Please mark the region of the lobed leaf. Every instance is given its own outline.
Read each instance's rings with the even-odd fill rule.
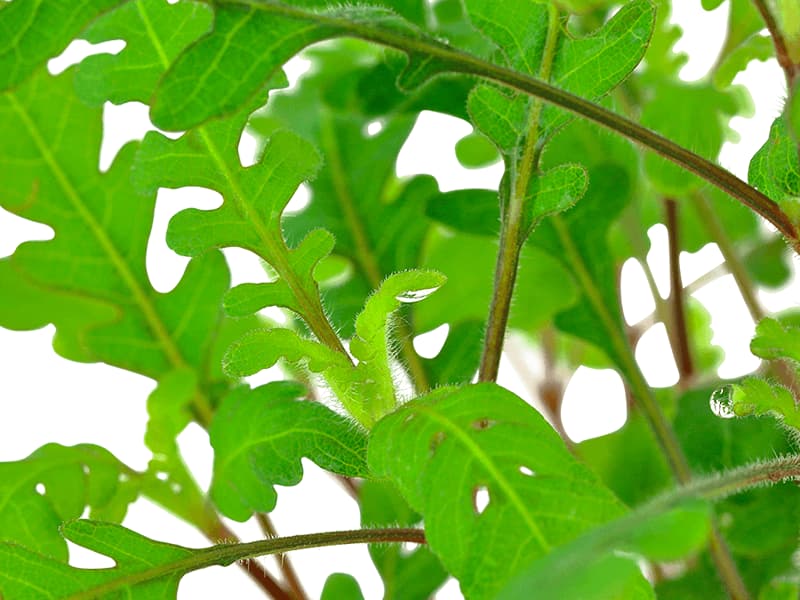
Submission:
[[[16,90],[0,96],[0,180],[4,193],[0,201],[10,212],[53,227],[55,238],[44,242],[29,242],[19,247],[5,268],[13,269],[16,281],[24,279],[27,284],[7,290],[13,301],[4,305],[11,314],[0,318],[4,322],[19,322],[19,315],[29,315],[32,307],[20,302],[38,294],[37,307],[48,311],[37,319],[23,318],[30,327],[53,320],[59,328],[59,346],[72,359],[101,361],[156,378],[176,368],[200,368],[213,350],[214,334],[220,326],[220,300],[230,281],[227,267],[220,253],[208,253],[191,262],[177,288],[164,295],[153,289],[146,272],[145,257],[156,195],[132,192],[129,181],[135,146],[125,146],[107,173],[100,173],[97,166],[102,130],[101,110],[82,105],[72,92],[72,71],[56,77],[41,73]]]
[[[92,516],[121,521],[129,505],[137,496],[137,490],[130,478],[134,473],[103,448],[87,444],[68,447],[55,444],[49,444],[40,448],[22,461],[0,463],[0,541],[24,545],[30,549],[61,561],[67,560],[67,545],[57,531],[62,522],[80,517],[86,508],[90,509]],[[6,570],[0,567],[0,579]]]
[[[50,58],[59,54],[87,24],[107,11],[123,4],[126,0],[36,0],[32,1],[18,1],[2,8],[2,19],[0,19],[0,92],[11,89],[22,83]]]
[[[459,579],[464,594],[472,598],[491,597],[528,562],[542,556],[591,527],[621,514],[625,509],[567,450],[547,422],[518,397],[492,383],[456,388],[443,388],[410,402],[378,423],[372,433],[368,452],[370,466],[375,475],[388,477],[397,485],[407,502],[424,517],[427,541],[449,572]],[[488,493],[488,506],[475,505],[476,493]]]
[[[306,395],[305,386],[292,382],[274,382],[255,389],[240,388],[230,393],[221,404],[210,428],[211,444],[215,452],[212,484],[209,492],[213,501],[224,515],[237,521],[245,521],[255,512],[269,512],[274,508],[277,498],[274,485],[297,485],[303,476],[300,458],[309,458],[322,468],[345,476],[362,477],[367,476],[366,457],[366,436],[355,424],[321,404],[301,399]]]
[[[93,569],[79,569],[16,544],[0,543],[0,591],[5,597],[23,600],[48,600],[74,598],[111,598],[123,594],[132,600],[143,600],[176,598],[180,578],[193,568],[186,561],[203,552],[151,540],[118,525],[85,520],[67,522],[62,528],[64,538],[115,560],[116,564],[113,568]]]

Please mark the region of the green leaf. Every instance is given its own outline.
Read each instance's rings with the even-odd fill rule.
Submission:
[[[369,6],[353,6],[324,9],[326,2],[302,3],[324,8],[318,12],[292,11],[292,5],[277,1],[273,6],[268,4],[252,6],[216,5],[214,29],[194,44],[174,62],[161,83],[151,110],[153,122],[164,130],[185,130],[216,116],[230,114],[249,102],[263,84],[271,78],[285,62],[305,47],[323,40],[348,34],[354,24],[376,24],[413,38],[419,35],[416,27],[386,9]],[[233,80],[227,75],[235,72],[241,75]]]
[[[735,135],[729,128],[730,119],[734,116],[751,112],[751,101],[745,88],[736,87],[721,91],[708,82],[690,83],[660,80],[652,86],[651,100],[644,104],[641,117],[642,124],[689,148],[694,152],[715,161],[724,143]],[[684,196],[687,192],[700,186],[700,180],[694,175],[669,163],[664,159],[649,152],[644,158],[646,174],[660,194],[670,196]]]
[[[773,318],[764,318],[757,325],[755,336],[750,345],[752,353],[761,358],[769,360],[774,360],[782,358],[788,358],[800,363],[800,327],[797,323],[790,320],[780,321]]]
[[[800,206],[798,206],[798,197],[800,197],[800,159],[797,144],[791,135],[785,116],[780,116],[773,122],[768,140],[753,157],[749,166],[748,179],[751,184],[773,200],[794,220],[800,219]]]
[[[34,552],[24,547],[6,543],[0,544],[0,591],[5,597],[25,600],[111,597],[109,590],[101,595],[101,590],[111,589],[133,600],[142,600],[156,598],[176,598],[179,579],[190,570],[181,563],[203,552],[151,540],[117,525],[92,521],[82,520],[68,522],[61,528],[65,539],[115,559],[116,567],[100,569],[79,569]]]
[[[655,598],[653,591],[642,575],[636,560],[642,558],[664,562],[677,560],[701,548],[706,542],[710,529],[710,506],[702,501],[689,501],[677,506],[659,510],[649,506],[604,525],[596,528],[534,563],[504,589],[498,598],[503,600],[524,599],[534,589],[558,590],[559,598],[579,600],[598,600],[612,598]]]
[[[621,503],[566,451],[560,438],[537,412],[513,394],[491,383],[459,388],[442,388],[407,404],[375,425],[369,445],[369,463],[375,475],[391,477],[409,504],[424,517],[427,541],[449,572],[460,580],[464,594],[473,598],[491,597],[525,564],[585,531],[624,512]],[[475,498],[480,491],[488,493],[489,501],[486,507],[476,507]]]
[[[118,8],[98,19],[80,36],[93,44],[112,40],[125,40],[125,48],[116,55],[104,54],[89,56],[77,67],[75,82],[76,91],[83,101],[96,106],[108,101],[118,104],[133,101],[148,102],[159,80],[172,61],[193,41],[208,30],[212,21],[212,12],[205,4],[189,1],[177,3],[168,3],[162,0],[129,0]]]
[[[369,551],[373,561],[384,582],[384,600],[427,600],[445,581],[448,575],[438,560],[426,546],[419,546],[408,552],[404,552],[397,545],[370,545]],[[362,527],[400,526],[404,527],[417,526],[421,520],[420,516],[412,511],[394,486],[386,482],[365,481],[359,491]]]
[[[420,331],[431,330],[445,323],[453,326],[466,321],[484,321],[492,293],[492,277],[495,265],[496,242],[488,238],[462,234],[450,235],[440,234],[431,240],[423,265],[446,274],[449,283],[426,302],[419,305],[415,311],[415,321]],[[539,249],[527,246],[522,251],[509,324],[514,329],[537,330],[550,321],[555,314],[570,306],[576,300],[576,289],[568,274],[556,259]],[[541,286],[542,281],[549,282],[547,286]],[[492,203],[496,210],[496,198]]]
[[[729,53],[720,63],[713,76],[714,85],[721,89],[730,86],[737,75],[746,69],[752,60],[767,61],[774,55],[774,47],[771,37],[758,34],[752,35]]]
[[[477,132],[472,132],[458,141],[455,149],[458,160],[464,166],[468,168],[482,168],[497,162],[499,156],[496,148],[487,137]]]
[[[432,359],[425,361],[425,367],[432,386],[453,385],[462,385],[471,382],[477,372],[482,348],[483,321],[478,320],[460,322],[450,327],[446,341],[439,353]]]
[[[59,327],[60,349],[79,349],[75,356],[79,360],[98,360],[158,379],[175,368],[201,368],[212,350],[214,335],[220,325],[220,299],[230,283],[227,267],[221,253],[208,253],[192,261],[177,288],[164,295],[153,289],[146,272],[145,255],[153,217],[155,194],[136,194],[128,184],[135,146],[125,146],[107,173],[100,173],[97,166],[102,130],[101,110],[84,106],[72,94],[72,72],[60,76],[38,75],[14,92],[0,96],[0,184],[5,192],[0,201],[12,213],[52,226],[56,233],[54,240],[22,244],[9,261],[17,277],[27,279],[26,286],[10,288],[7,293],[16,300],[5,307],[28,316],[31,307],[20,304],[34,293],[53,297],[37,301],[37,306],[53,311],[41,316],[41,321],[55,321]]]
[[[394,274],[383,281],[381,285],[367,300],[363,310],[356,319],[354,336],[350,344],[351,351],[358,364],[351,363],[346,356],[318,342],[302,338],[292,331],[280,329],[254,331],[232,346],[226,356],[225,368],[232,375],[247,375],[272,366],[282,357],[292,362],[305,361],[310,371],[323,374],[336,397],[354,418],[367,428],[397,405],[390,363],[390,316],[404,303],[413,303],[422,300],[442,286],[446,278],[433,271],[413,270]]]
[[[50,58],[59,54],[87,24],[105,12],[122,4],[127,0],[61,0],[42,2],[23,0],[2,7],[2,17],[0,21],[0,91],[5,91],[19,85]]]
[[[210,429],[210,440],[215,452],[213,478],[209,494],[223,515],[238,521],[245,521],[255,512],[271,512],[277,500],[274,485],[290,486],[299,483],[303,475],[300,459],[306,457],[324,469],[347,476],[362,477],[367,476],[366,457],[366,437],[364,432],[347,419],[319,403],[301,399],[307,394],[303,385],[291,382],[274,382],[255,389],[240,388],[230,393],[220,406]]]
[[[466,0],[466,6],[472,22],[500,48],[505,65],[538,78],[543,65],[553,85],[590,100],[598,100],[625,79],[641,60],[651,35],[655,14],[654,5],[648,0],[635,0],[625,5],[601,29],[586,37],[578,39],[561,35],[553,57],[546,57],[545,43],[548,27],[548,9],[546,4],[516,2],[512,0]],[[504,155],[512,154],[520,137],[526,136],[530,127],[528,114],[529,104],[538,102],[518,95],[508,96],[496,89],[480,84],[470,97],[470,114],[479,128],[496,143]],[[542,112],[539,136],[543,138],[567,121],[568,117],[557,109],[547,106]]]
[[[136,487],[130,478],[135,474],[103,448],[89,444],[69,447],[53,444],[49,444],[40,448],[22,461],[0,463],[0,541],[24,545],[33,550],[62,561],[67,560],[67,547],[58,530],[63,522],[80,517],[87,507],[93,516],[121,521],[129,504],[137,495]],[[0,568],[0,581],[7,570]]]
[[[606,164],[590,170],[590,185],[584,199],[569,213],[543,222],[531,238],[531,243],[545,250],[568,270],[574,279],[581,294],[578,303],[572,308],[557,315],[555,323],[560,330],[588,341],[603,350],[625,376],[631,376],[631,365],[615,281],[615,265],[608,246],[608,229],[629,200],[629,181],[625,171],[613,164]]]
[[[252,106],[231,118],[191,130],[175,141],[157,133],[148,133],[136,158],[135,177],[138,185],[150,191],[160,186],[176,188],[195,184],[221,192],[224,200],[219,208],[207,211],[194,209],[185,210],[174,217],[170,223],[167,235],[168,244],[179,253],[192,256],[204,253],[210,248],[239,247],[252,251],[269,263],[278,275],[278,280],[265,284],[249,285],[233,291],[226,304],[236,316],[271,305],[289,308],[303,317],[313,331],[330,346],[338,349],[340,344],[325,316],[313,274],[318,263],[330,253],[334,243],[332,236],[324,230],[312,230],[294,247],[287,246],[281,227],[281,214],[301,182],[314,176],[320,165],[320,157],[312,145],[287,130],[276,132],[268,141],[257,164],[246,169],[241,166],[238,155],[238,143],[250,112],[264,101],[263,95]]]
[[[334,573],[327,578],[319,600],[364,600],[364,598],[357,580],[352,575],[341,573]]]

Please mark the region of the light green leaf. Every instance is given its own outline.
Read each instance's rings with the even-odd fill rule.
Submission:
[[[498,596],[498,600],[524,600],[533,589],[558,590],[558,597],[571,600],[603,600],[613,598],[656,598],[642,574],[636,561],[642,557],[661,562],[677,560],[701,548],[706,542],[710,529],[710,507],[707,502],[689,501],[677,506],[659,510],[649,506],[594,529],[568,544],[557,549],[548,556],[533,563]]]
[[[142,188],[152,190],[160,186],[175,188],[191,185],[206,187],[220,192],[225,200],[216,210],[185,210],[174,217],[168,228],[167,241],[171,248],[184,255],[195,256],[213,248],[236,246],[252,251],[269,263],[279,278],[270,284],[250,285],[235,291],[226,303],[237,316],[272,302],[294,311],[303,317],[314,332],[333,348],[340,345],[325,316],[313,274],[318,263],[330,253],[334,243],[333,237],[324,230],[312,230],[293,248],[288,247],[282,233],[281,218],[283,211],[300,184],[315,175],[320,165],[320,157],[312,145],[287,130],[276,132],[268,141],[257,164],[245,169],[239,161],[238,143],[251,110],[264,102],[263,94],[253,105],[229,119],[208,124],[189,131],[177,140],[171,140],[158,133],[148,133],[136,158],[135,179]]]
[[[365,600],[357,580],[352,575],[341,573],[334,573],[327,578],[319,600]]]
[[[716,401],[721,402],[724,410],[730,410],[731,416],[757,416],[770,414],[794,430],[800,430],[800,411],[790,390],[775,382],[768,381],[757,377],[748,377],[724,392],[721,392]]]
[[[483,135],[478,132],[472,132],[458,141],[455,148],[457,157],[460,163],[468,168],[483,168],[496,162],[499,158],[496,147]]]
[[[527,563],[542,556],[595,525],[606,522],[625,511],[617,499],[597,481],[596,477],[570,455],[560,438],[536,411],[510,392],[491,383],[457,388],[443,388],[410,402],[378,423],[372,433],[369,449],[369,462],[374,474],[392,478],[409,504],[424,517],[427,541],[449,572],[459,579],[465,595],[472,598],[490,598]],[[488,494],[488,506],[475,505],[477,495]]]
[[[318,18],[318,12],[291,11],[291,4],[276,1],[275,5],[239,6],[220,4],[215,7],[214,29],[178,58],[167,73],[157,93],[151,113],[155,125],[167,130],[185,130],[216,116],[232,113],[248,102],[285,62],[305,47],[325,39],[346,35],[350,27],[360,24],[374,24],[412,36],[418,35],[415,27],[386,9],[368,6],[352,6],[324,9],[320,12],[325,18]],[[231,79],[230,73],[238,73],[237,78]],[[325,3],[311,3],[321,6]]]
[[[220,406],[210,429],[210,440],[215,452],[213,478],[210,490],[211,498],[224,515],[237,521],[245,521],[255,512],[270,512],[275,506],[277,498],[274,485],[289,486],[298,484],[304,475],[300,459],[308,458],[324,469],[347,476],[360,477],[367,476],[366,457],[366,435],[354,423],[319,403],[303,399],[306,393],[304,385],[291,382],[274,382],[255,389],[240,388],[230,393]]]
[[[766,61],[774,56],[774,46],[771,37],[757,33],[752,35],[729,53],[720,63],[713,76],[713,82],[718,88],[723,89],[731,85],[736,76],[747,68],[752,60]]]
[[[122,4],[127,0],[63,0],[35,1],[23,0],[14,2],[10,5],[3,5],[0,21],[0,91],[4,91],[19,85],[50,58],[59,54],[88,23],[105,12]]]
[[[730,119],[734,116],[751,112],[752,102],[745,88],[735,87],[721,91],[708,82],[687,83],[679,81],[669,81],[659,80],[653,84],[651,98],[642,108],[641,120],[642,124],[677,142],[706,158],[716,160],[724,143],[736,135],[729,126]],[[684,197],[689,190],[700,188],[701,180],[687,171],[676,167],[660,157],[648,152],[644,157],[646,174],[661,195]]]
[[[177,368],[201,368],[212,349],[215,332],[220,325],[220,298],[228,286],[229,275],[223,256],[213,252],[191,261],[179,285],[166,295],[154,290],[146,273],[145,256],[153,215],[156,194],[138,194],[130,189],[130,172],[135,146],[125,146],[107,173],[100,173],[97,166],[102,132],[101,109],[85,107],[72,93],[72,71],[59,76],[37,75],[16,91],[0,96],[0,184],[3,190],[0,202],[13,213],[51,226],[55,231],[54,240],[22,244],[9,261],[17,277],[27,279],[28,285],[3,291],[16,300],[6,305],[9,310],[28,315],[31,307],[22,305],[18,292],[28,299],[34,292],[54,297],[39,300],[37,306],[51,311],[40,318],[45,322],[52,320],[59,326],[60,348],[79,349],[78,360],[98,360],[155,378]],[[19,320],[13,316],[2,321]]]
[[[203,552],[151,540],[120,526],[93,521],[81,520],[66,523],[61,530],[65,538],[89,549],[113,558],[117,564],[114,568],[92,569],[79,569],[37,553],[25,547],[6,543],[0,544],[0,592],[4,597],[22,600],[48,600],[72,598],[105,598],[118,597],[122,593],[131,600],[176,599],[179,579],[192,568],[182,563]]]
[[[318,342],[302,338],[294,332],[284,329],[260,330],[247,335],[231,347],[225,358],[225,369],[232,375],[245,376],[273,366],[282,357],[292,362],[304,362],[309,370],[324,375],[328,384],[338,399],[351,415],[368,428],[397,404],[390,363],[391,349],[390,333],[392,329],[390,317],[402,304],[420,301],[438,289],[446,281],[442,275],[433,271],[411,270],[392,275],[385,280],[374,294],[368,298],[363,310],[356,319],[354,336],[350,344],[352,355],[358,362],[354,364],[344,355]]]
[[[631,73],[643,56],[653,28],[655,9],[650,0],[635,0],[625,5],[600,29],[589,36],[577,39],[561,35],[554,55],[546,56],[545,44],[548,28],[548,6],[542,3],[522,3],[511,0],[466,0],[466,6],[473,23],[500,48],[506,65],[539,78],[544,67],[548,79],[553,85],[590,100],[598,100],[621,82]],[[520,138],[528,135],[530,103],[539,103],[516,94],[509,96],[495,88],[480,84],[470,97],[470,114],[479,128],[496,143],[503,154],[511,155]],[[543,108],[537,134],[544,139],[569,118],[557,109],[548,106]]]
[[[212,13],[207,5],[191,1],[168,3],[164,0],[128,0],[119,8],[96,20],[80,37],[94,43],[120,39],[125,41],[125,48],[117,54],[103,54],[87,57],[77,68],[75,83],[77,94],[86,102],[96,106],[108,101],[118,104],[132,101],[149,102],[156,85],[170,63],[193,41],[208,30],[212,21]]]
[[[67,546],[57,530],[64,521],[79,518],[87,507],[93,516],[122,521],[129,503],[137,496],[136,485],[129,479],[135,474],[103,448],[88,444],[69,447],[53,444],[49,444],[40,448],[22,461],[0,463],[0,541],[18,543],[38,552],[62,561],[67,560]],[[0,580],[6,570],[0,565]]]
[[[764,318],[757,325],[755,336],[751,343],[750,348],[753,354],[763,359],[772,360],[783,358],[788,358],[800,363],[800,327],[797,323],[786,320],[782,321],[772,318]]]
[[[425,267],[440,271],[448,277],[448,285],[415,310],[415,321],[421,332],[431,330],[445,323],[453,326],[466,321],[484,322],[492,294],[492,278],[495,266],[496,242],[490,238],[463,234],[436,235],[431,241],[423,263]],[[576,288],[568,273],[556,258],[539,249],[527,245],[522,251],[509,324],[513,329],[538,330],[555,316],[576,301]],[[496,194],[491,202],[495,211],[494,222],[498,220]],[[541,281],[548,281],[548,286],[541,286]]]
[[[531,180],[526,201],[532,212],[529,216],[530,223],[537,224],[542,219],[565,211],[572,207],[583,197],[588,185],[588,175],[585,169],[579,165],[567,164],[552,169]]]
[[[800,157],[797,144],[791,136],[785,115],[781,116],[773,122],[768,140],[754,156],[749,166],[748,179],[750,183],[777,203],[794,220],[800,219]]]

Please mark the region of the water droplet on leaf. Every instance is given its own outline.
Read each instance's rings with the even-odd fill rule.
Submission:
[[[714,391],[711,396],[709,402],[711,410],[717,417],[728,419],[735,417],[735,413],[733,409],[733,390],[732,386],[725,386]]]
[[[395,298],[399,301],[405,303],[414,303],[423,300],[439,289],[439,286],[417,290],[410,290],[397,295]]]

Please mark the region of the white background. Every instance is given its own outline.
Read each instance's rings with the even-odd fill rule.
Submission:
[[[150,457],[142,442],[146,423],[145,400],[154,387],[152,380],[104,365],[83,365],[62,360],[50,349],[54,329],[50,326],[34,332],[0,332],[0,461],[19,460],[49,441],[69,445],[86,442],[102,445],[132,467],[144,470]],[[454,143],[472,129],[468,124],[442,115],[423,113],[399,159],[398,174],[431,173],[439,179],[442,189],[496,186],[501,172],[499,165],[478,171],[467,171],[458,164],[453,151]],[[279,489],[279,503],[272,516],[281,535],[359,527],[358,509],[336,482],[306,460],[306,477],[298,487]],[[622,382],[614,372],[581,368],[568,385],[562,414],[568,433],[577,441],[619,429],[626,417]],[[736,80],[750,88],[757,114],[751,119],[735,118],[732,125],[741,135],[741,142],[724,147],[721,163],[744,179],[750,158],[767,137],[769,125],[780,112],[786,94],[782,73],[775,62],[754,63]],[[723,277],[696,293],[713,314],[714,341],[727,352],[719,374],[726,378],[747,373],[759,365],[747,348],[754,326],[730,276]],[[727,15],[727,3],[712,13],[701,11],[698,0],[675,0],[673,20],[684,26],[685,34],[678,47],[692,57],[681,74],[687,81],[701,78],[714,62],[722,41]],[[368,600],[382,597],[382,585],[364,546],[297,552],[291,557],[311,598],[318,597],[328,573],[339,571],[355,574]],[[211,208],[220,202],[216,193],[160,192],[147,258],[148,271],[158,291],[168,291],[178,280],[187,261],[168,250],[163,239],[169,217],[189,205]],[[205,546],[208,542],[193,528],[174,519],[144,499],[133,503],[124,524],[152,538],[190,546]],[[213,568],[186,576],[180,586],[181,598],[227,597],[262,598],[261,592],[236,568]],[[106,106],[106,128],[101,166],[106,167],[124,141],[140,138],[149,127],[145,106],[131,104],[120,107]],[[659,387],[676,383],[677,376],[663,327],[657,325],[642,338],[636,354],[651,385]],[[652,310],[652,301],[640,266],[630,261],[623,270],[623,307],[627,319],[633,323]],[[24,240],[49,238],[53,231],[0,210],[0,257],[10,255]],[[205,432],[192,425],[179,438],[190,466],[204,487],[209,484],[212,455]],[[649,232],[654,245],[649,261],[664,296],[669,291],[665,228],[658,225]],[[713,243],[694,255],[681,255],[681,266],[687,282],[723,261]],[[265,280],[257,260],[243,251],[226,251],[234,272],[234,283]],[[777,310],[800,303],[796,277],[787,290],[759,295],[767,310]],[[530,399],[525,382],[505,361],[501,368],[501,382]],[[76,44],[57,61],[51,62],[51,70],[60,70],[86,52],[86,44]],[[108,564],[86,550],[76,550],[71,563],[82,567]],[[246,540],[262,537],[256,525],[231,525]],[[436,334],[418,344],[423,354],[433,352],[444,341]],[[296,78],[307,65],[301,58],[289,64],[290,77]],[[451,581],[438,597],[460,598],[457,585]],[[251,139],[242,140],[243,160],[252,152]]]

